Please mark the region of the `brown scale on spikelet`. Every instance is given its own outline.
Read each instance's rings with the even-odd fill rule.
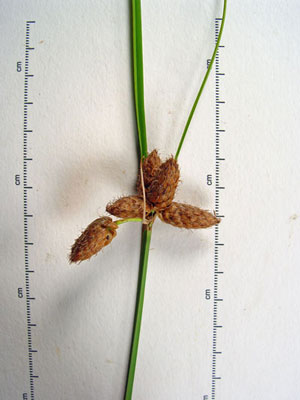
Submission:
[[[211,213],[207,211],[191,205],[173,202],[169,207],[161,211],[159,214],[160,219],[164,222],[180,228],[192,229],[207,228],[214,225],[219,223],[221,220]]]
[[[174,197],[179,180],[180,175],[177,161],[172,157],[162,163],[148,188],[146,188],[146,197],[147,201],[153,204],[157,210],[162,210],[170,205]]]
[[[123,197],[112,203],[109,203],[106,207],[106,211],[115,216],[121,218],[143,218],[143,213],[144,203],[142,198],[138,196],[129,196],[127,197]],[[146,207],[145,211],[147,215],[151,210],[150,206],[146,202]]]
[[[71,249],[71,253],[69,257],[70,262],[80,262],[88,259],[100,251],[104,247],[108,245],[117,234],[116,230],[119,226],[109,217],[100,217],[94,221],[89,225],[75,242]]]
[[[161,164],[162,163],[160,158],[156,149],[154,149],[144,160],[142,164],[143,172],[144,184],[145,188],[149,188],[148,187],[151,183],[153,179],[156,175],[157,171]],[[137,182],[137,190],[139,195],[142,195],[143,191],[142,192],[141,177],[139,172]]]

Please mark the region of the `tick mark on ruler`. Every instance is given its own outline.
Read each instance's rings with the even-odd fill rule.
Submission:
[[[226,132],[220,125],[221,113],[223,109],[220,104],[225,104],[225,102],[222,91],[222,84],[225,74],[220,68],[220,61],[222,53],[219,51],[225,47],[220,45],[219,44],[217,51],[215,62],[215,210],[218,217],[224,218],[223,213],[219,211],[220,209],[220,192],[225,189],[225,188],[220,181],[220,176],[222,177],[220,170],[222,165],[221,161],[225,161],[225,158],[221,157],[222,145],[222,140],[227,136],[220,134]],[[211,400],[216,400],[216,381],[222,378],[220,376],[216,376],[217,362],[217,354],[221,355],[222,351],[216,351],[218,338],[218,331],[223,327],[218,324],[218,306],[223,300],[218,293],[219,280],[224,271],[219,271],[219,260],[221,251],[219,251],[220,246],[224,246],[223,238],[219,239],[219,233],[222,228],[222,224],[215,226],[214,262],[214,275],[213,298],[213,316],[212,339],[212,346],[213,352],[212,356],[211,389]],[[221,18],[215,18],[215,40],[217,41],[218,38]],[[222,243],[218,241],[222,240]]]
[[[25,69],[24,80],[23,109],[23,194],[24,240],[25,277],[26,293],[26,309],[27,329],[29,378],[30,396],[30,400],[35,400],[34,385],[34,379],[39,377],[38,375],[34,375],[33,362],[33,357],[34,353],[37,353],[37,350],[32,348],[32,337],[31,330],[37,325],[31,322],[31,301],[36,299],[31,295],[29,274],[34,272],[34,270],[30,269],[29,246],[33,246],[34,242],[28,242],[29,232],[28,223],[27,219],[33,217],[33,214],[28,214],[28,190],[34,188],[28,184],[27,163],[33,160],[28,154],[27,144],[28,138],[28,133],[32,133],[32,129],[28,129],[27,120],[28,114],[31,112],[32,108],[27,106],[33,106],[33,101],[27,101],[30,99],[29,92],[29,78],[33,78],[34,74],[29,74],[30,53],[35,49],[30,43],[30,28],[36,22],[32,20],[26,22],[25,49]],[[23,398],[28,399],[27,393],[23,393]]]

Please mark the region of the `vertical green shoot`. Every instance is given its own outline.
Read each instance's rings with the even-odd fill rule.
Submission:
[[[135,101],[136,117],[139,141],[140,151],[140,157],[147,157],[147,146],[146,125],[145,121],[144,98],[143,64],[142,30],[141,9],[141,4],[140,0],[132,0],[132,23],[133,45],[133,63],[134,85]]]
[[[140,154],[141,159],[147,156],[147,142],[145,116],[144,103],[143,70],[142,26],[141,13],[141,0],[132,0],[133,55],[133,70],[136,116],[139,140]],[[147,268],[152,230],[150,225],[143,224],[140,257],[140,261],[138,283],[136,303],[131,347],[124,400],[131,400],[133,388],[139,340],[142,318]]]
[[[126,389],[125,393],[124,400],[131,400],[132,396],[133,387],[138,348],[142,317],[144,297],[146,278],[148,259],[150,244],[152,230],[143,224],[142,241],[140,257],[140,265],[138,282],[137,297],[135,314],[134,321],[134,329],[132,339],[130,359],[128,369]]]

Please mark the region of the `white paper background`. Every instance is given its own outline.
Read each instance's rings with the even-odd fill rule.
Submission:
[[[27,171],[33,189],[27,200],[34,217],[29,226],[29,235],[34,244],[30,251],[30,264],[35,271],[30,280],[31,295],[37,299],[32,303],[33,345],[38,351],[34,356],[34,371],[39,377],[35,382],[34,399],[122,399],[127,369],[137,284],[140,231],[137,224],[122,225],[114,242],[91,261],[74,267],[68,264],[67,255],[73,241],[84,227],[104,211],[107,202],[121,195],[133,193],[137,166],[135,128],[131,74],[130,1],[31,1],[1,1],[1,116],[2,130],[1,163],[2,210],[1,215],[1,367],[0,399],[22,399],[24,393],[30,394],[29,385],[25,299],[18,299],[18,287],[24,288],[23,207],[22,186],[14,186],[14,176],[22,173],[22,142],[24,74],[16,72],[16,61],[24,61],[25,21],[34,19],[36,23],[31,29],[31,43],[35,48],[30,57],[30,71],[34,74],[29,89],[32,106],[27,120],[33,131],[28,148],[32,161]],[[222,378],[216,385],[216,400],[296,399],[300,390],[299,355],[299,169],[298,165],[299,143],[298,77],[299,67],[299,3],[295,1],[245,1],[229,3],[221,63],[225,75],[222,88],[226,104],[222,109],[221,123],[227,129],[221,143],[221,153],[226,159],[221,168],[220,181],[226,188],[220,198],[220,212],[226,216],[220,226],[220,240],[226,244],[220,251],[220,266],[225,272],[220,281],[219,292],[224,301],[219,307],[219,321],[224,327],[218,335],[218,348],[224,353],[218,358],[217,371]],[[137,400],[196,399],[211,398],[212,300],[205,300],[205,289],[213,289],[214,230],[184,232],[158,222],[154,226],[146,289],[143,319],[133,398]],[[174,153],[214,44],[214,18],[221,16],[222,3],[215,1],[143,1],[143,21],[146,112],[149,148],[158,148],[163,156]],[[176,199],[210,209],[214,209],[214,186],[206,186],[206,175],[215,173],[215,112],[214,79],[212,74],[200,102],[179,159],[182,181]]]

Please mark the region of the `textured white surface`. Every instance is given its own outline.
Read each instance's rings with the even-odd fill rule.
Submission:
[[[36,23],[31,30],[31,40],[35,49],[29,62],[33,75],[29,96],[34,103],[28,120],[34,131],[28,149],[33,161],[28,172],[33,189],[28,202],[34,217],[29,227],[30,237],[35,244],[30,251],[30,263],[35,272],[30,281],[31,294],[37,299],[32,303],[32,320],[38,325],[33,331],[33,346],[39,351],[34,357],[34,371],[40,376],[35,382],[35,400],[122,399],[127,369],[137,282],[140,234],[138,224],[123,224],[112,244],[89,262],[70,267],[66,258],[73,240],[85,226],[103,212],[108,201],[123,194],[133,193],[137,166],[135,128],[131,74],[129,1],[1,1],[0,74],[2,127],[1,166],[2,205],[1,210],[1,318],[0,337],[1,354],[0,399],[21,399],[29,390],[25,300],[17,297],[18,287],[24,288],[24,270],[22,186],[14,186],[14,174],[22,174],[23,74],[16,72],[16,61],[24,61],[25,20],[35,19]],[[224,274],[218,291],[224,299],[219,312],[220,323],[224,326],[218,337],[218,345],[223,352],[216,367],[222,379],[217,385],[216,400],[296,399],[300,391],[299,299],[298,295],[300,218],[299,199],[299,44],[298,1],[247,1],[241,2],[229,1],[222,62],[225,74],[223,93],[227,104],[223,107],[222,122],[227,131],[222,143],[222,153],[226,160],[222,167],[220,180],[227,187],[220,199],[220,208],[225,217],[220,226],[220,238],[225,244],[220,261]],[[212,300],[205,300],[205,289],[213,287],[214,230],[185,232],[157,222],[154,227],[146,288],[144,311],[133,400],[195,400],[211,396]],[[216,1],[143,1],[143,22],[146,112],[149,148],[158,148],[163,156],[174,153],[214,43],[214,18],[221,15],[222,2]],[[214,208],[214,187],[206,185],[206,174],[214,175],[215,139],[214,79],[212,74],[193,120],[179,160],[182,180],[176,199],[210,209]]]

